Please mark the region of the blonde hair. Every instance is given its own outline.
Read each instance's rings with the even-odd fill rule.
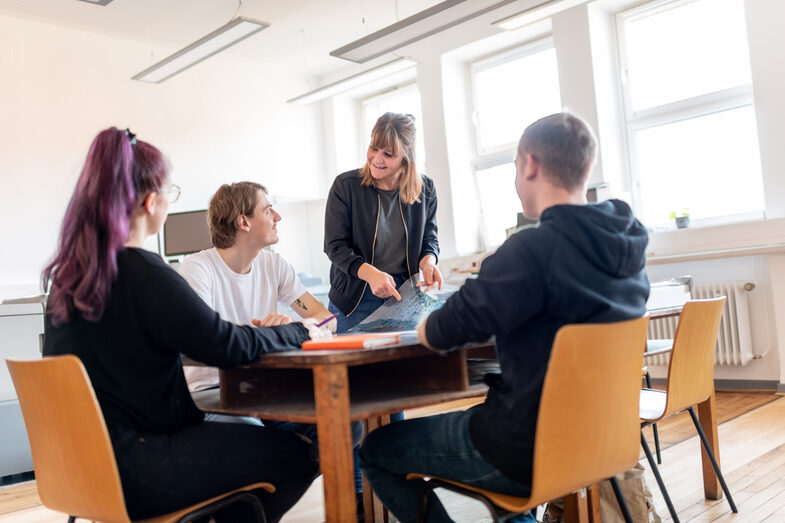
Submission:
[[[381,116],[377,121],[372,131],[370,147],[381,149],[391,149],[394,155],[401,154],[402,158],[402,173],[399,184],[399,195],[402,202],[406,204],[412,204],[420,201],[423,184],[422,177],[416,171],[415,140],[416,131],[414,115],[406,114],[401,114],[389,112]],[[372,186],[373,180],[368,161],[360,170],[361,186]]]

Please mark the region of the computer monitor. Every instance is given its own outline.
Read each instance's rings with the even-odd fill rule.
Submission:
[[[194,253],[212,247],[207,222],[207,211],[202,210],[169,214],[163,228],[163,234],[164,256],[169,257]]]

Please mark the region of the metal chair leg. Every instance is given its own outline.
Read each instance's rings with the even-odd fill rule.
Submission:
[[[657,464],[662,464],[661,454],[661,450],[658,433],[658,428],[656,423],[652,423],[652,429],[655,447],[655,451],[657,459]],[[652,389],[650,374],[647,368],[645,378],[647,388]]]
[[[737,513],[738,511],[722,474],[720,468],[712,451],[709,446],[708,441],[698,419],[693,407],[689,407],[688,409],[700,438],[702,445],[708,456],[715,472],[718,478],[724,493],[729,503],[733,513]]]
[[[610,477],[609,480],[612,486],[615,495],[618,502],[623,516],[626,523],[634,523],[625,500],[617,481],[616,477]]]
[[[674,523],[679,523],[678,516],[672,503],[663,481],[644,436],[641,429],[641,444],[643,449],[662,494]]]
[[[426,519],[427,509],[428,495],[436,486],[430,481],[426,481],[422,488],[420,492],[419,506],[418,511],[418,523],[425,523]]]
[[[661,465],[662,463],[661,451],[658,433],[658,428],[656,423],[652,423],[652,428],[654,440],[657,463]]]
[[[68,523],[75,523],[76,519],[76,517],[74,516],[69,516],[68,521]]]

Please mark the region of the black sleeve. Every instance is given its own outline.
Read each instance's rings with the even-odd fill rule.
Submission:
[[[438,230],[436,218],[437,204],[437,196],[435,186],[430,178],[425,180],[430,183],[424,182],[423,199],[423,204],[426,208],[426,220],[424,226],[424,231],[420,255],[420,260],[428,254],[433,254],[436,263],[439,258]]]
[[[495,253],[484,260],[477,279],[467,281],[455,294],[450,297],[442,308],[433,312],[427,319],[426,334],[429,343],[435,348],[445,350],[470,342],[479,342],[487,340],[492,336],[509,332],[543,311],[547,299],[548,287],[542,255],[548,249],[538,244],[533,235],[521,236],[517,238],[513,237],[502,245]]]
[[[143,311],[142,325],[146,328],[151,344],[160,350],[181,352],[193,359],[212,366],[227,368],[253,361],[264,353],[299,349],[302,342],[308,338],[307,329],[300,323],[268,328],[263,327],[241,326],[225,321],[196,294],[182,277],[166,266],[152,268],[137,294],[138,303],[137,310]]]
[[[342,183],[342,179],[338,177],[331,187],[326,203],[325,222],[324,250],[333,265],[342,271],[356,278],[360,266],[365,262],[364,258],[355,252],[353,243],[352,218],[351,204],[348,192]]]

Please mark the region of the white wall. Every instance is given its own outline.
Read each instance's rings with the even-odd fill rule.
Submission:
[[[327,189],[319,108],[285,104],[285,100],[307,89],[305,75],[223,53],[159,85],[136,82],[129,78],[150,64],[151,44],[112,37],[0,15],[0,178],[4,190],[0,191],[0,297],[37,290],[40,271],[55,249],[60,223],[91,140],[99,130],[111,126],[128,127],[142,139],[159,147],[173,163],[172,180],[184,189],[181,199],[171,211],[205,208],[210,196],[221,183],[249,179],[264,183],[274,195],[307,199],[325,197]],[[154,49],[159,59],[177,49]]]

